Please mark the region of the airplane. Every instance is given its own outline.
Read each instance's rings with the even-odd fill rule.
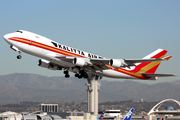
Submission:
[[[18,52],[17,59],[22,59],[21,52],[22,52],[38,57],[43,58],[38,60],[38,66],[53,70],[60,70],[64,69],[64,73],[66,78],[70,78],[69,71],[75,73],[75,77],[82,78],[88,78],[88,73],[106,77],[122,79],[132,79],[151,80],[155,80],[159,77],[176,76],[172,74],[156,74],[155,72],[162,61],[167,61],[173,56],[164,57],[167,51],[163,49],[158,49],[145,57],[141,59],[110,59],[97,55],[93,54],[74,48],[64,45],[58,43],[54,41],[42,36],[28,31],[22,30],[18,30],[18,31],[4,35],[5,40],[10,46],[10,48]]]
[[[131,108],[124,118],[123,120],[131,120],[132,114],[133,116],[134,108]],[[104,110],[99,118],[99,120],[103,120],[104,116],[105,110]],[[121,118],[119,119],[121,120]]]

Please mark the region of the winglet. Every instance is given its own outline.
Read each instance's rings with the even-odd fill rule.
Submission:
[[[172,56],[167,56],[169,57],[162,58],[165,60],[169,60]]]

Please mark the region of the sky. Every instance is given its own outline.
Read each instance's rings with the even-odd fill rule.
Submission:
[[[0,67],[1,65],[0,75],[5,75],[15,73],[30,73],[48,76],[64,76],[62,71],[54,71],[39,67],[38,62],[39,58],[23,53],[21,61],[15,58],[19,54],[8,47],[11,47],[4,41],[3,37],[5,34],[20,30],[27,30],[41,35],[51,39],[61,44],[80,49],[81,50],[95,54],[108,58],[115,58],[119,59],[124,58],[130,59],[133,58],[142,58],[152,52],[159,48],[168,50],[167,56],[172,55],[173,57],[168,61],[162,62],[156,73],[172,73],[177,75],[176,77],[160,78],[156,81],[147,81],[137,80],[138,82],[154,84],[160,82],[170,82],[176,80],[180,80],[180,74],[179,70],[180,62],[179,63],[180,57],[179,53],[180,49],[180,0],[154,0],[150,1],[140,0],[130,0],[126,1],[120,0],[98,0],[100,1],[93,0],[89,1],[81,0],[72,1],[62,0],[31,0],[27,1],[21,0],[0,0],[0,34],[1,38],[0,43],[0,54],[1,58]],[[123,81],[123,79],[115,79],[103,78],[103,80],[107,80],[114,81],[114,80]]]

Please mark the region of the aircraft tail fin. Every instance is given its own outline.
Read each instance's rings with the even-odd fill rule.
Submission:
[[[124,120],[131,120],[132,114],[133,116],[134,108],[131,108],[129,112],[128,112],[124,118]]]
[[[143,62],[136,65],[136,70],[134,72],[140,71],[138,72],[140,73],[151,73],[151,74],[155,73],[155,72],[159,66],[161,62],[162,61],[151,61],[149,62]],[[169,60],[172,56],[165,57],[164,59],[165,54],[166,56],[167,51],[162,49],[159,49],[155,51],[143,58],[144,59],[145,59],[160,58],[165,60]]]
[[[105,110],[104,110],[99,118],[99,120],[103,120],[104,116]]]
[[[157,120],[163,120],[163,118],[161,117]]]

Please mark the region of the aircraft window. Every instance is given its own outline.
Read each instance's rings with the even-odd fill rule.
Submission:
[[[57,43],[52,42],[52,44],[56,47],[57,47]]]
[[[63,49],[66,50],[66,48],[67,47],[63,46]]]
[[[97,58],[96,54],[95,56],[94,54],[94,58]]]
[[[73,52],[73,49],[71,47],[71,52]]]
[[[22,31],[18,30],[17,32],[24,33]]]
[[[103,59],[103,57],[99,57],[99,59]]]
[[[62,47],[59,43],[59,48],[62,49]]]

